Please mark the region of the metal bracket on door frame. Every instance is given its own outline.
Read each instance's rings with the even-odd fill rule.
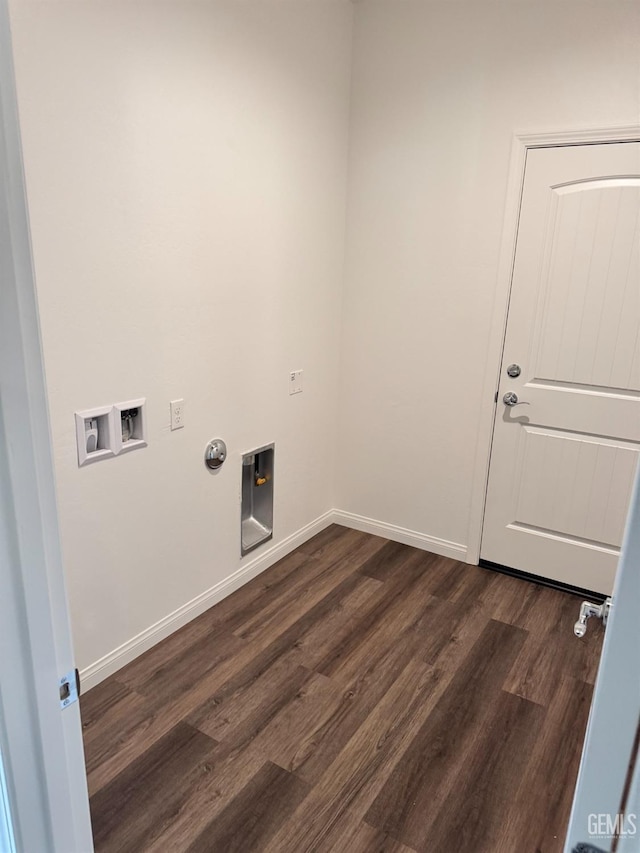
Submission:
[[[608,620],[611,607],[611,598],[609,597],[600,605],[587,601],[583,601],[580,607],[580,612],[578,620],[574,626],[574,634],[578,637],[583,637],[586,633],[588,619],[594,616],[601,619],[605,628]]]
[[[78,700],[80,693],[80,678],[78,669],[74,669],[68,673],[59,680],[59,691],[60,705],[62,710]]]

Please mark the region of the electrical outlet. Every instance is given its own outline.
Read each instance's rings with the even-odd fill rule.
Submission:
[[[297,370],[295,371],[291,371],[289,375],[289,394],[291,395],[303,392],[302,378],[303,370]]]
[[[170,401],[171,423],[171,430],[176,430],[184,427],[184,399]]]

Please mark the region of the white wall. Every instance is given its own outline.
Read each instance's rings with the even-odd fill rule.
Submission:
[[[486,370],[498,371],[498,348],[489,344],[513,132],[636,124],[640,118],[640,6],[637,2],[541,0],[526,2],[420,2],[416,0],[367,0],[357,7],[354,44],[347,271],[344,306],[340,444],[342,454],[337,469],[337,506],[346,511],[394,525],[466,547],[479,522],[470,518],[471,490],[479,431],[485,430],[479,456],[486,454],[491,405],[481,417]]]
[[[463,556],[470,534],[471,485],[479,435],[489,427],[481,405],[485,371],[498,369],[489,343],[512,133],[522,130],[635,123],[639,118],[640,7],[635,1],[513,0],[506,3],[403,0],[242,0],[135,2],[127,0],[12,0],[12,14],[26,170],[54,439],[62,534],[78,663],[85,668],[227,578],[252,558],[239,559],[238,505],[241,451],[276,440],[276,544],[333,508],[407,530]],[[150,447],[78,470],[72,412],[140,396],[148,398]],[[204,445],[214,435],[225,438],[232,454],[218,476],[209,474],[201,464]],[[169,432],[168,401],[186,398],[186,429]],[[287,371],[304,368],[305,392],[287,396]],[[347,188],[348,194],[346,283],[342,289]],[[335,437],[339,457],[326,456]]]
[[[63,547],[78,665],[84,669],[232,574],[239,567],[240,452],[276,440],[276,544],[333,507],[332,473],[325,454],[334,437],[345,210],[352,7],[346,2],[299,3],[295,1],[135,2],[124,0],[37,3],[14,0],[12,22],[34,256],[50,402]],[[141,396],[148,400],[149,448],[78,469],[73,411]],[[210,474],[203,465],[204,445],[213,437],[225,438],[231,454],[219,474]],[[169,400],[185,397],[186,428],[169,431]],[[304,394],[288,396],[288,370],[304,369]]]

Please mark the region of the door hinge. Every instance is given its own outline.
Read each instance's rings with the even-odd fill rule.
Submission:
[[[59,680],[59,695],[61,708],[65,708],[71,704],[77,701],[80,695],[80,678],[78,669],[76,668],[68,673]]]

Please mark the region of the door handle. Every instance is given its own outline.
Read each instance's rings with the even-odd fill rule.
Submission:
[[[503,402],[506,406],[510,407],[514,406],[519,402],[517,394],[514,392],[506,392],[503,397]]]

